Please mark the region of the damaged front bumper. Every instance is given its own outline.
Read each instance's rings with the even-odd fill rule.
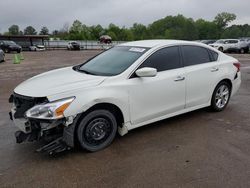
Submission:
[[[15,132],[16,142],[21,143],[27,141],[31,142],[35,141],[44,140],[49,143],[42,147],[37,150],[39,152],[46,152],[50,154],[61,152],[67,150],[74,147],[74,132],[76,123],[78,119],[78,116],[59,119],[57,120],[51,120],[33,119],[22,116],[17,116],[17,108],[15,104],[14,104],[9,115],[14,124],[18,127],[19,131]],[[13,104],[13,97],[10,97],[9,102]]]

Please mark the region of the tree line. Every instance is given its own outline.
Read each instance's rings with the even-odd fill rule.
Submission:
[[[172,39],[193,40],[216,39],[225,38],[229,38],[250,37],[250,25],[247,24],[243,25],[235,25],[227,26],[236,19],[236,15],[231,13],[223,12],[215,17],[213,21],[208,21],[203,19],[193,20],[192,18],[188,18],[182,15],[172,16],[167,16],[164,18],[157,20],[152,23],[148,25],[144,25],[139,23],[134,23],[132,27],[128,28],[124,27],[120,27],[116,25],[111,23],[106,29],[100,25],[88,26],[84,24],[79,20],[75,20],[70,27],[67,23],[61,28],[63,29],[55,30],[49,33],[49,29],[45,26],[42,27],[39,34],[34,27],[30,26],[26,27],[23,31],[20,30],[18,25],[13,25],[9,27],[8,32],[4,33],[10,35],[49,35],[52,37],[68,40],[98,40],[101,35],[109,35],[113,40],[122,41],[127,41],[147,39]]]

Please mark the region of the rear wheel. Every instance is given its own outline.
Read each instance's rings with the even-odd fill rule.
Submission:
[[[240,51],[241,54],[244,54],[245,52],[244,48],[241,48]]]
[[[217,112],[221,111],[225,109],[229,101],[231,92],[231,87],[229,83],[225,81],[221,81],[216,87],[213,93],[212,99],[211,102],[211,106],[212,110]]]
[[[111,144],[111,143],[114,139],[117,131],[117,122],[115,117],[110,111],[106,110],[94,110],[86,115],[81,121],[78,126],[77,131],[77,137],[80,144],[83,149],[93,152],[103,149],[106,147]]]

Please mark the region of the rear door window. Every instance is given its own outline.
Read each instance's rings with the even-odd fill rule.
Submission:
[[[211,59],[208,50],[205,48],[197,46],[182,46],[182,52],[184,63],[185,66],[189,66],[201,64],[211,62]]]

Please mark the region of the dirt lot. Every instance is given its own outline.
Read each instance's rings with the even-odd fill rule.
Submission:
[[[250,55],[235,55],[242,64],[242,78],[243,82],[240,90],[237,95],[232,98],[229,105],[225,111],[218,113],[212,113],[205,109],[200,110],[149,125],[132,131],[124,137],[117,137],[112,145],[105,150],[95,153],[88,153],[83,151],[75,150],[53,157],[46,155],[35,153],[34,150],[39,147],[39,143],[32,143],[16,144],[14,137],[15,128],[7,115],[11,106],[7,101],[9,96],[17,84],[30,77],[45,71],[57,68],[80,63],[94,55],[100,51],[83,51],[79,52],[59,51],[50,51],[46,52],[24,52],[25,60],[19,65],[12,64],[13,54],[7,54],[7,61],[0,64],[0,166],[0,187],[109,187],[204,187],[250,187],[250,88]]]

